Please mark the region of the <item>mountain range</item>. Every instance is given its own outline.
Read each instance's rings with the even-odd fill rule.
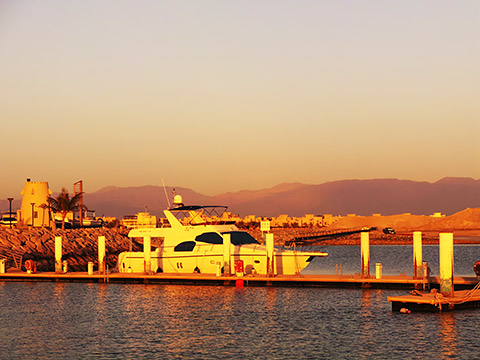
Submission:
[[[370,215],[377,212],[386,215],[406,213],[425,215],[440,212],[449,215],[467,208],[480,207],[480,179],[447,177],[433,183],[393,179],[347,180],[336,181],[315,185],[296,183],[281,184],[269,189],[231,192],[213,196],[204,195],[187,188],[175,187],[175,194],[182,195],[185,205],[226,205],[231,212],[241,216],[252,215],[271,217],[286,213],[290,216],[302,216],[306,214],[323,214],[344,215],[353,213],[359,215]],[[97,216],[114,216],[118,218],[140,212],[147,211],[152,214],[163,216],[162,210],[168,207],[167,198],[172,202],[174,187],[149,186],[123,187],[110,186],[93,193],[85,193],[84,202],[89,209],[95,209]]]

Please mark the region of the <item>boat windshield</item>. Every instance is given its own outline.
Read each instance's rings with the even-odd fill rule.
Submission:
[[[221,234],[214,232],[207,232],[200,235],[195,238],[196,241],[212,244],[223,244],[223,239],[222,235],[225,234],[231,234],[231,243],[236,246],[240,245],[249,244],[258,244],[260,243],[248,233],[243,231],[230,231],[228,232],[223,232],[221,236]]]

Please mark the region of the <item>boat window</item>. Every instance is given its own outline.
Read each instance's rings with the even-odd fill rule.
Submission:
[[[221,235],[215,232],[206,232],[196,237],[195,240],[198,241],[211,244],[223,244],[223,239]]]
[[[196,244],[194,241],[187,241],[179,244],[174,248],[174,251],[178,252],[181,251],[193,251],[194,248]]]
[[[255,244],[259,244],[260,243],[248,233],[243,231],[234,231],[230,232],[226,232],[221,234],[231,234],[231,243],[234,245]]]

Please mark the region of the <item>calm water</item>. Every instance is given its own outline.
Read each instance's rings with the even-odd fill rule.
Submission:
[[[330,246],[328,247],[320,247],[304,248],[307,250],[319,250],[327,252],[329,256],[325,258],[316,258],[312,262],[303,272],[305,274],[336,274],[336,265],[342,264],[343,274],[351,274],[360,273],[361,265],[360,246]],[[379,245],[377,246],[370,246],[370,274],[375,275],[375,262],[382,263],[383,275],[399,275],[401,272],[408,276],[413,276],[413,250],[412,246],[399,245]],[[454,276],[475,276],[473,266],[476,261],[480,260],[480,245],[454,245]],[[424,245],[422,249],[422,257],[424,261],[428,262],[432,272],[432,276],[439,276],[439,260],[438,245]]]
[[[429,358],[442,359],[472,359],[480,357],[480,344],[478,337],[480,310],[470,310],[439,314],[423,313],[401,314],[392,312],[386,296],[404,294],[406,291],[312,288],[246,288],[201,286],[52,283],[0,282],[0,358],[13,359],[27,358],[44,359],[74,358],[79,359],[162,359],[176,358],[203,359],[218,358],[267,359],[411,359]],[[388,254],[397,259],[403,250],[396,247],[385,247]],[[356,251],[355,246],[341,252]],[[328,252],[341,251],[330,247]]]

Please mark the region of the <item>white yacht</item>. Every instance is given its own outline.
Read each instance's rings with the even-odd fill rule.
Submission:
[[[261,244],[245,231],[240,231],[232,221],[224,221],[221,216],[228,207],[222,206],[184,206],[180,195],[176,195],[173,203],[177,206],[164,211],[168,224],[158,228],[144,228],[132,229],[129,233],[129,237],[142,239],[147,248],[149,243],[155,249],[147,254],[143,252],[123,252],[118,255],[118,271],[122,273],[141,273],[148,272],[217,274],[225,272],[225,266],[230,266],[227,273],[234,273],[233,268],[238,259],[243,261],[243,269],[241,273],[267,275],[267,247]],[[321,252],[307,252],[272,248],[273,256],[273,267],[270,267],[270,274],[281,275],[292,275],[299,274],[310,262],[314,257],[323,257],[329,254]]]

